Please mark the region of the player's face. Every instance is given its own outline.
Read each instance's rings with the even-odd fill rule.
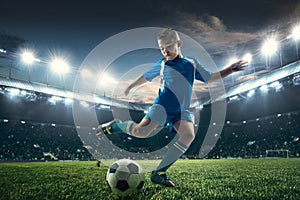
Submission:
[[[179,54],[180,53],[179,48],[179,41],[170,41],[158,40],[158,44],[162,54],[168,60],[172,60],[176,58]]]

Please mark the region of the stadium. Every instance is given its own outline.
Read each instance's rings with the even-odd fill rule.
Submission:
[[[0,149],[1,199],[118,199],[110,191],[105,181],[106,172],[112,162],[120,159],[127,158],[138,161],[146,172],[146,184],[140,193],[131,195],[128,199],[299,199],[300,189],[300,122],[300,63],[299,40],[300,26],[294,26],[291,32],[282,32],[280,41],[272,37],[264,41],[254,41],[241,51],[240,58],[248,61],[249,67],[244,71],[224,79],[222,92],[211,93],[210,88],[200,89],[196,86],[190,108],[194,116],[196,135],[192,144],[170,170],[174,173],[174,180],[180,185],[175,189],[164,188],[152,185],[149,179],[151,169],[157,165],[176,136],[165,126],[157,133],[148,138],[142,139],[124,135],[108,135],[104,138],[96,136],[95,131],[98,125],[109,121],[117,117],[125,121],[128,117],[137,122],[143,118],[151,104],[149,100],[141,100],[138,94],[127,99],[117,93],[112,93],[98,89],[114,84],[118,87],[118,83],[103,74],[94,81],[91,75],[97,72],[85,70],[89,68],[68,65],[66,60],[55,57],[52,61],[46,55],[34,54],[35,50],[28,48],[28,42],[23,38],[0,32]],[[156,58],[160,56],[158,49],[148,48],[142,50],[128,52],[109,65],[114,66],[135,55]],[[89,86],[94,83],[100,84],[93,88],[77,86],[81,84]],[[216,110],[226,109],[220,115]],[[90,79],[89,83],[83,82]]]

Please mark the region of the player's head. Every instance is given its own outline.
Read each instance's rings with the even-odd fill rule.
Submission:
[[[178,55],[182,55],[181,54],[180,48],[182,44],[182,40],[180,40],[180,38],[178,34],[175,30],[169,28],[165,28],[167,29],[164,29],[158,34],[157,39],[160,50],[164,57],[168,60],[172,60],[178,56]]]

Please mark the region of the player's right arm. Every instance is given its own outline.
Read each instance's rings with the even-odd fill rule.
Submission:
[[[145,75],[142,75],[132,83],[125,89],[124,94],[127,96],[129,93],[132,88],[133,90],[133,88],[143,84],[147,82],[147,81],[144,76]]]

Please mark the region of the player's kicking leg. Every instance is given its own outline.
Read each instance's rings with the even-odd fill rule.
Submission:
[[[122,122],[121,120],[115,119],[114,120],[98,126],[96,130],[96,135],[99,136],[103,134],[116,134],[123,133],[139,138],[145,138],[149,136],[153,131],[159,127],[157,124],[148,119],[142,119],[142,121],[138,124],[133,121],[126,121]]]
[[[103,134],[112,134],[112,125],[115,123],[120,123],[121,121],[122,120],[114,119],[106,123],[99,125],[96,130],[96,135],[99,136]]]

